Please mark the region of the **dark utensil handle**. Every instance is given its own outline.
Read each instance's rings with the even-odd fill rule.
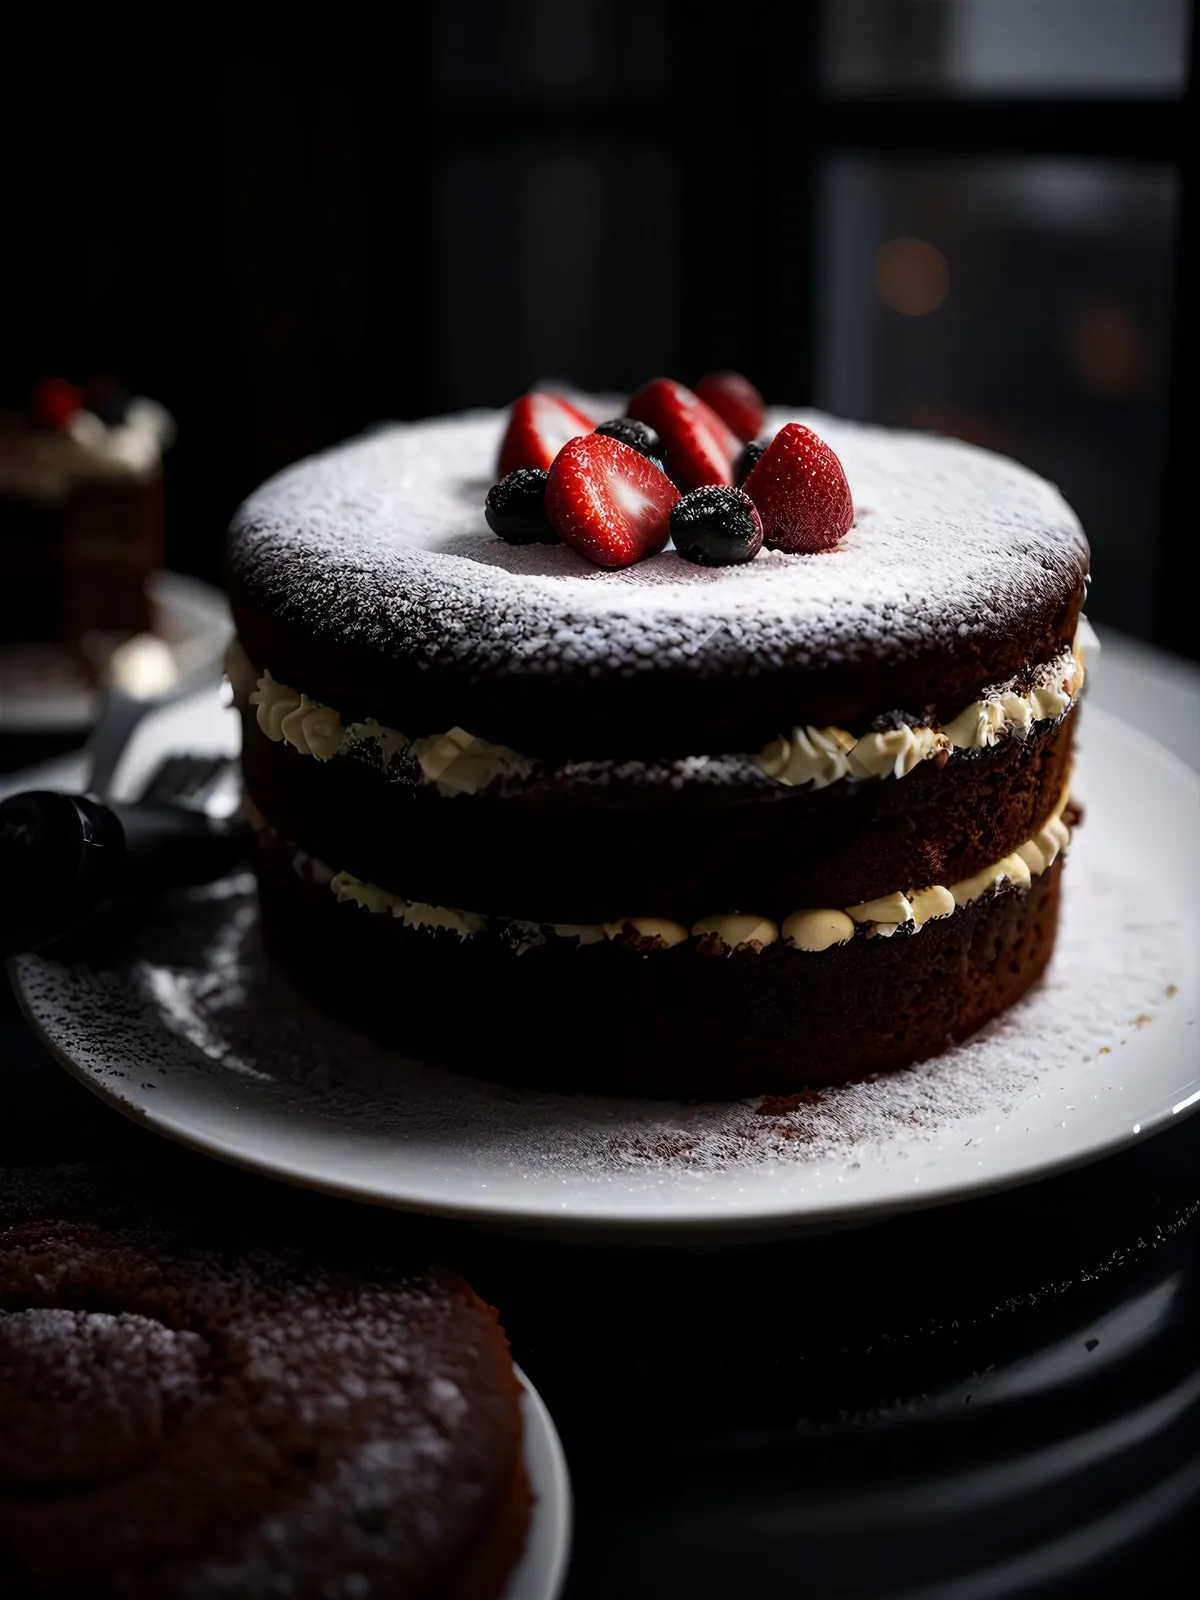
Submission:
[[[223,875],[246,856],[248,836],[239,824],[167,804],[145,802],[129,804],[110,802],[108,807],[123,829],[125,849],[121,889],[136,893],[158,893],[170,889],[209,882]]]
[[[104,907],[117,899],[128,902],[172,889],[212,881],[231,869],[245,856],[247,836],[239,825],[165,804],[108,805],[94,797],[33,791],[9,797],[0,803],[0,948],[6,955],[43,948],[85,923],[91,926]]]

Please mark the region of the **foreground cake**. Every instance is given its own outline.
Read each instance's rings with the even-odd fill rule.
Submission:
[[[565,542],[504,543],[489,531],[481,506],[502,443],[511,452],[515,421],[489,412],[389,429],[289,469],[247,501],[230,532],[228,583],[238,634],[229,669],[244,722],[243,763],[268,949],[308,990],[352,1023],[418,1055],[505,1080],[656,1095],[738,1095],[834,1084],[923,1059],[965,1037],[1026,992],[1052,953],[1070,812],[1069,777],[1082,665],[1073,648],[1089,562],[1085,537],[1057,490],[1018,465],[962,443],[806,416],[792,434],[830,455],[853,494],[825,493],[836,527],[798,534],[772,501],[778,472],[732,458],[739,441],[710,427],[699,467],[669,449],[666,463],[681,488],[744,481],[757,531],[723,567],[663,547],[668,511],[680,545],[687,521],[643,471],[656,443],[554,441],[545,506]],[[605,503],[595,528],[582,533],[560,503],[569,465],[575,506]],[[787,416],[771,414],[762,435],[784,439]],[[603,459],[607,488],[586,479],[587,463]]]
[[[0,1593],[79,1600],[209,1600],[274,1595],[310,1600],[331,1596],[490,1600],[502,1593],[523,1544],[531,1500],[524,1474],[517,1379],[494,1315],[454,1273],[354,1265],[355,1241],[336,1240],[337,1263],[277,1250],[217,1227],[210,1215],[182,1219],[163,1201],[164,1176],[59,1168],[0,1174]]]

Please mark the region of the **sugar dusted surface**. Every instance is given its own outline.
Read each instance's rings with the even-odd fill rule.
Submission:
[[[696,567],[668,551],[615,574],[595,568],[564,546],[507,546],[487,530],[482,509],[504,420],[502,413],[480,413],[384,429],[290,468],[252,494],[235,519],[230,548],[232,568],[258,600],[290,621],[335,643],[351,641],[393,659],[411,659],[464,674],[635,673],[654,668],[699,672],[862,660],[882,661],[965,639],[999,638],[1016,626],[1032,601],[1050,601],[1076,585],[1087,566],[1087,546],[1076,518],[1054,487],[1011,461],[957,441],[850,424],[814,412],[772,412],[773,428],[796,416],[821,432],[842,459],[855,498],[857,522],[837,548],[811,557],[764,552],[753,563],[722,569]]]
[[[90,1073],[120,1094],[122,1078],[143,1082],[159,1071],[203,1083],[203,1093],[234,1098],[245,1115],[256,1104],[306,1127],[314,1115],[338,1138],[366,1137],[403,1165],[411,1151],[434,1160],[453,1186],[549,1186],[559,1206],[622,1191],[668,1208],[765,1170],[823,1188],[852,1184],[860,1167],[884,1159],[906,1181],[942,1148],[989,1137],[1029,1099],[1068,1086],[1067,1100],[1093,1097],[1107,1057],[1173,1004],[1166,997],[1186,964],[1182,929],[1148,910],[1141,888],[1119,874],[1067,872],[1064,927],[1048,977],[1029,998],[968,1042],[921,1066],[871,1082],[801,1097],[791,1106],[774,1100],[687,1104],[554,1094],[502,1087],[414,1063],[349,1033],[308,1006],[261,958],[251,882],[236,879],[197,898],[191,921],[153,929],[148,947],[115,968],[94,973],[25,957],[22,978],[43,1024]]]

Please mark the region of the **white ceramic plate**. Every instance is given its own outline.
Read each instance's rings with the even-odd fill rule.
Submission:
[[[566,1576],[571,1541],[572,1505],[569,1477],[561,1444],[548,1410],[520,1367],[516,1369],[522,1388],[525,1464],[534,1502],[526,1544],[521,1561],[511,1575],[503,1600],[557,1600]]]
[[[683,1104],[547,1094],[500,1087],[401,1059],[322,1018],[264,963],[258,951],[255,903],[245,876],[163,909],[131,948],[90,968],[24,956],[15,963],[16,983],[29,1019],[55,1056],[94,1091],[146,1126],[219,1158],[285,1180],[375,1203],[526,1228],[654,1240],[838,1226],[1025,1183],[1106,1154],[1168,1125],[1200,1105],[1200,1075],[1195,1030],[1200,945],[1199,780],[1160,747],[1089,706],[1075,791],[1087,811],[1068,853],[1063,929],[1049,976],[1030,997],[969,1042],[918,1068],[788,1106],[755,1102]]]

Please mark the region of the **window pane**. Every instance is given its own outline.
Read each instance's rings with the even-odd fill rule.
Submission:
[[[1055,96],[1088,95],[1175,97],[1184,91],[1191,0],[824,0],[824,77],[834,92],[948,92],[953,94]]]
[[[1149,631],[1155,578],[1154,562],[1162,457],[1176,185],[1171,169],[1048,159],[897,162],[848,156],[830,159],[822,172],[818,402],[830,410],[873,420],[955,434],[1014,456],[1059,484],[1084,521],[1093,546],[1096,581],[1089,608],[1093,616],[1144,635]]]

